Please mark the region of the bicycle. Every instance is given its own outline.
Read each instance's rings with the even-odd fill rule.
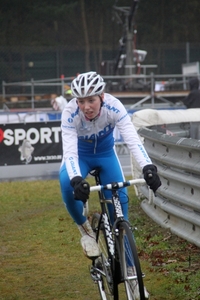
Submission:
[[[95,177],[96,186],[89,187],[91,192],[98,191],[99,200],[101,209],[101,213],[94,213],[91,219],[91,225],[93,230],[96,234],[96,240],[101,251],[101,256],[92,261],[92,265],[90,267],[90,274],[94,282],[98,284],[99,292],[102,300],[118,300],[120,295],[120,299],[136,300],[145,300],[145,294],[143,280],[144,275],[141,270],[140,262],[139,260],[131,226],[129,222],[125,220],[123,214],[119,198],[119,189],[122,187],[127,187],[131,185],[142,184],[146,184],[145,180],[143,179],[130,180],[122,182],[117,182],[105,185],[101,185],[99,175],[99,170],[97,169],[89,173]],[[114,210],[114,222],[112,225],[107,208],[107,203],[112,203]],[[106,200],[102,191],[107,189],[111,190],[112,196],[110,200]],[[123,288],[120,289],[121,283],[124,283]],[[121,292],[123,294],[125,298],[121,298]]]

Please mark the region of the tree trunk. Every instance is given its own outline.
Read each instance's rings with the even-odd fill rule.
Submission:
[[[85,5],[84,0],[80,0],[81,14],[82,18],[83,28],[85,43],[85,71],[90,71],[90,62],[89,58],[90,52],[90,46],[88,34],[88,30],[87,25],[86,18]]]
[[[99,32],[99,61],[101,65],[103,55],[102,54],[103,37],[103,16],[100,16]],[[100,68],[100,65],[97,67]]]

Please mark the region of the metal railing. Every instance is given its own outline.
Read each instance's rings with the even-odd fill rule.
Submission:
[[[200,117],[199,122],[195,123],[195,130],[193,130],[193,124],[186,123],[184,127],[178,124],[176,128],[176,132],[174,136],[167,135],[166,133],[162,133],[154,129],[145,128],[139,129],[140,136],[144,138],[144,145],[149,155],[158,168],[158,172],[162,182],[161,186],[158,190],[156,196],[150,204],[146,199],[142,201],[141,205],[144,211],[155,221],[160,225],[171,230],[171,232],[200,247],[200,160],[200,142],[199,138],[200,128]],[[141,194],[148,198],[148,190],[143,187],[139,188]],[[198,134],[195,139],[189,138],[191,135],[191,129]],[[136,172],[135,167],[133,167],[132,173]],[[132,164],[134,165],[133,157],[132,159]]]
[[[118,96],[123,97],[137,98],[137,104],[132,104],[137,106],[142,104],[148,100],[150,100],[153,107],[156,98],[163,102],[169,103],[169,97],[181,97],[185,96],[188,89],[187,81],[190,77],[199,76],[196,74],[188,74],[190,75],[176,74],[156,75],[152,72],[149,76],[145,74],[124,76],[119,75],[115,76],[103,76],[106,82],[106,91]],[[46,94],[46,98],[51,97],[48,94],[60,95],[65,96],[66,86],[69,86],[73,78],[72,76],[63,78],[44,80],[34,80],[22,82],[16,82],[8,83],[4,81],[2,83],[2,96],[4,103],[8,106],[11,97],[26,97],[26,103],[29,103],[31,109],[35,109],[38,95]],[[14,87],[16,91],[11,93]],[[43,90],[43,94],[41,91],[41,87]]]

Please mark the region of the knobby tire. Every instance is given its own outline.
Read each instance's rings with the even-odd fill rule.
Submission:
[[[118,257],[121,269],[121,275],[124,282],[126,295],[128,300],[145,300],[144,289],[143,278],[142,274],[139,260],[135,243],[132,231],[128,222],[122,221],[117,224],[118,234],[116,237],[116,244],[118,255]]]
[[[111,257],[113,256],[109,254],[108,246],[105,229],[103,222],[101,220],[100,214],[96,213],[95,213],[92,218],[91,225],[97,236],[97,242],[101,251],[101,256],[97,259],[96,259],[94,263],[95,267],[96,267],[102,271],[102,275],[101,273],[98,274],[99,278],[97,282],[100,295],[102,300],[118,300],[118,286],[113,276],[114,261],[114,257]]]

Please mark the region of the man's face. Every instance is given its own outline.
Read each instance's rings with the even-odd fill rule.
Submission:
[[[100,95],[89,96],[91,97],[79,98],[77,99],[77,103],[80,109],[84,114],[87,119],[91,120],[95,118],[99,113],[101,106],[101,101],[100,97],[101,95],[102,101],[104,97],[104,94],[102,94],[99,96]]]

